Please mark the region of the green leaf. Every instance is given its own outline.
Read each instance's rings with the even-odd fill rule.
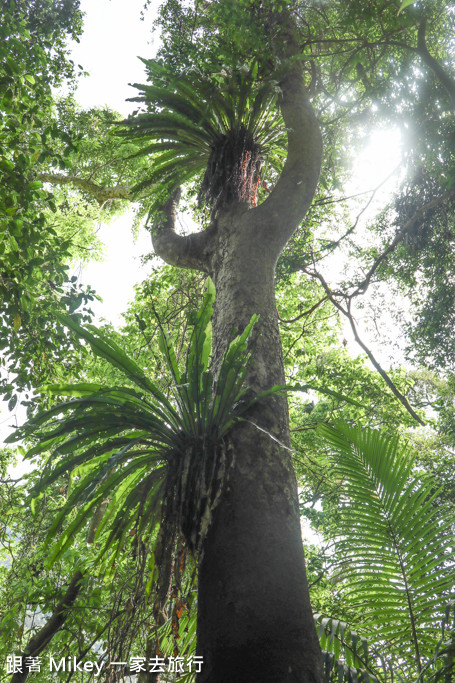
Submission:
[[[33,181],[28,184],[28,189],[30,190],[34,190],[39,189],[43,187],[43,185],[41,181]]]
[[[176,384],[180,384],[180,374],[172,342],[168,334],[160,324],[159,347],[164,359],[168,370]]]
[[[416,0],[403,0],[398,12],[398,15],[407,7],[416,3]]]
[[[133,382],[146,391],[152,394],[170,413],[174,412],[173,408],[162,392],[147,378],[141,368],[131,359],[111,340],[106,339],[91,325],[89,329],[81,327],[71,317],[58,313],[56,315],[60,322],[74,331],[77,336],[89,342],[95,354],[105,359],[115,367],[123,371]]]
[[[363,605],[362,614],[365,625],[372,624],[380,628],[381,637],[389,639],[391,647],[396,642],[405,641],[412,644],[414,651],[410,662],[418,669],[422,666],[422,657],[434,649],[437,637],[436,614],[444,609],[444,594],[453,587],[453,575],[450,567],[453,539],[448,531],[450,524],[432,503],[436,494],[431,478],[420,481],[412,476],[413,454],[397,440],[372,429],[352,427],[339,423],[332,427],[320,425],[317,430],[324,438],[331,452],[332,472],[339,482],[342,498],[337,525],[336,556],[343,559],[340,563],[347,599],[352,596]],[[353,649],[359,657],[358,638],[352,632]]]

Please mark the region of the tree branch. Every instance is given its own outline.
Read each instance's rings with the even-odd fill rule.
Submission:
[[[278,56],[288,64],[287,72],[280,83],[282,94],[280,107],[287,130],[288,142],[287,158],[282,172],[274,189],[265,201],[253,211],[259,214],[258,237],[281,251],[305,215],[313,199],[320,173],[322,153],[322,139],[318,123],[308,98],[304,80],[299,43],[296,28],[288,11],[284,11],[275,19],[281,30],[279,34],[280,46],[277,50]]]
[[[305,271],[309,275],[314,276],[319,280],[325,291],[328,298],[332,303],[342,314],[348,318],[355,340],[367,355],[372,364],[384,380],[391,391],[409,413],[419,424],[424,425],[423,421],[411,406],[406,398],[398,389],[389,376],[376,359],[371,351],[360,338],[350,308],[351,304],[350,300],[347,309],[343,308],[339,302],[335,299],[333,294],[322,275],[318,272],[312,273]]]
[[[180,189],[173,193],[164,206],[162,212],[162,220],[152,228],[152,241],[154,249],[157,255],[170,265],[179,267],[199,270],[208,273],[210,272],[210,258],[212,250],[212,239],[215,227],[213,225],[204,231],[185,236],[178,235],[175,230],[175,222],[180,196]]]
[[[363,294],[369,286],[372,277],[380,265],[402,240],[405,235],[411,230],[417,220],[428,211],[436,207],[441,203],[455,195],[455,189],[451,189],[442,195],[433,199],[417,209],[413,215],[405,224],[402,229],[398,231],[395,237],[389,245],[375,260],[373,264],[365,276],[361,283],[358,284],[355,290],[349,297],[350,299],[359,294]]]
[[[422,60],[433,72],[447,91],[451,99],[453,107],[455,108],[455,79],[448,74],[441,65],[430,53],[427,47],[425,37],[426,33],[427,19],[424,17],[421,21],[418,30],[417,52],[422,59]]]
[[[108,188],[102,187],[88,180],[72,175],[42,173],[38,173],[36,177],[40,181],[58,185],[70,184],[87,193],[94,197],[100,205],[109,200],[114,199],[120,199],[132,201],[132,196],[130,190],[126,186],[118,185]]]
[[[289,324],[294,323],[298,321],[303,317],[309,316],[313,312],[326,301],[328,300],[328,296],[326,295],[311,307],[307,310],[295,317],[291,319],[283,319],[278,312],[278,318],[281,323]]]
[[[56,633],[63,625],[68,615],[68,611],[74,603],[80,591],[81,581],[83,577],[82,572],[78,570],[74,575],[63,598],[58,604],[55,610],[44,626],[32,637],[26,646],[21,656],[22,660],[22,672],[17,672],[13,674],[10,683],[24,683],[29,673],[25,666],[25,657],[37,657],[47,645]]]

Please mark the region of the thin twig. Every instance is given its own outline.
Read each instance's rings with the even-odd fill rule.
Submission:
[[[348,301],[348,308],[346,309],[335,299],[333,293],[322,275],[316,271],[312,273],[306,270],[307,274],[318,279],[326,292],[329,299],[332,303],[349,321],[355,340],[367,355],[374,367],[384,380],[389,388],[395,396],[401,403],[409,413],[419,424],[424,425],[425,423],[418,415],[411,406],[406,398],[398,389],[387,373],[378,362],[369,348],[364,343],[359,336],[351,311],[351,300]]]
[[[400,243],[404,237],[412,228],[417,220],[428,211],[437,206],[441,203],[455,195],[455,188],[453,188],[442,195],[433,199],[417,209],[413,215],[405,224],[402,229],[398,231],[395,237],[389,245],[375,260],[373,264],[365,276],[361,283],[359,283],[354,291],[348,298],[351,299],[359,294],[363,294],[369,286],[372,276],[387,257],[396,247]]]
[[[328,296],[325,296],[310,308],[299,315],[292,319],[282,319],[278,311],[278,318],[281,323],[290,324],[299,321],[303,317],[307,316],[314,312],[318,307],[328,300]]]

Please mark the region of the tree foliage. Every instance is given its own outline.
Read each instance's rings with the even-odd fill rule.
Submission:
[[[251,400],[242,387],[248,330],[227,352],[223,374],[214,385],[208,362],[210,301],[203,301],[201,275],[153,266],[152,276],[139,286],[122,330],[84,328],[93,291],[81,291],[68,265],[97,251],[92,224],[116,216],[134,196],[139,197],[138,219],[159,213],[167,197],[183,184],[192,213],[208,223],[194,199],[207,200],[212,218],[235,197],[252,206],[267,199],[282,169],[286,132],[280,112],[282,79],[293,64],[302,64],[306,89],[322,131],[324,150],[321,179],[312,207],[281,256],[277,272],[277,301],[287,380],[301,389],[290,396],[293,461],[299,482],[301,513],[320,534],[320,541],[308,550],[308,571],[327,680],[450,680],[453,675],[453,483],[453,127],[454,95],[453,6],[441,0],[350,2],[223,0],[191,3],[167,0],[161,4],[158,24],[163,40],[156,60],[144,59],[149,83],[138,87],[140,109],[119,136],[118,115],[105,109],[80,110],[72,97],[54,100],[51,87],[76,74],[67,54],[67,37],[81,34],[81,14],[77,2],[11,2],[1,9],[0,194],[1,347],[14,381],[3,380],[3,391],[13,410],[16,390],[49,385],[29,406],[39,411],[31,423],[42,431],[23,430],[38,466],[30,478],[34,516],[24,513],[27,491],[4,477],[0,502],[6,520],[0,532],[4,561],[0,575],[2,601],[0,649],[1,656],[23,651],[40,626],[40,614],[52,614],[68,587],[77,565],[84,569],[80,593],[52,643],[66,656],[127,657],[157,646],[187,654],[194,646],[196,593],[192,560],[183,561],[177,526],[197,550],[201,521],[216,501],[217,491],[191,489],[189,480],[223,479],[229,453],[209,471],[210,455]],[[404,153],[395,195],[366,228],[360,217],[375,189],[354,210],[344,191],[357,153],[373,126],[402,128]],[[406,357],[425,366],[411,371],[380,364],[361,338],[358,301],[384,284],[395,287],[410,302]],[[284,9],[292,12],[300,54],[288,57],[279,18]],[[368,356],[351,357],[341,320],[346,319]],[[99,351],[95,359],[68,331],[69,326]],[[343,257],[352,265],[336,280],[331,265]],[[55,540],[54,567],[49,569],[45,539]],[[418,456],[398,444],[397,434],[405,431]],[[116,551],[109,561],[99,567],[100,549]],[[66,393],[73,398],[53,407],[53,396]],[[426,431],[415,430],[415,415],[427,421]],[[159,520],[169,530],[167,542],[155,527]],[[380,317],[373,297],[367,302],[375,321]],[[79,324],[64,315],[78,311]],[[172,574],[178,587],[168,595]],[[14,456],[5,449],[1,463]]]

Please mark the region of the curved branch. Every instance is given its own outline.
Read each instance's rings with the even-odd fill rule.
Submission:
[[[279,321],[282,323],[289,324],[299,321],[303,317],[309,316],[313,312],[326,301],[328,300],[328,296],[326,295],[311,307],[307,310],[295,317],[291,319],[282,319],[278,311],[277,312]]]
[[[349,307],[347,311],[345,311],[340,306],[339,308],[348,318],[355,340],[367,355],[372,364],[384,380],[389,388],[395,396],[402,404],[411,416],[421,425],[425,425],[425,423],[415,411],[410,404],[407,399],[398,389],[390,377],[375,358],[373,354],[360,338]]]
[[[105,188],[96,184],[91,181],[72,175],[44,173],[39,173],[36,178],[43,182],[60,185],[70,184],[93,196],[98,202],[101,205],[108,200],[113,199],[120,199],[132,201],[132,195],[130,189],[121,185],[117,185],[109,188]]]
[[[376,359],[371,351],[360,338],[350,309],[351,305],[351,301],[349,301],[347,309],[343,308],[339,302],[335,299],[333,293],[322,275],[318,272],[312,273],[305,271],[309,275],[317,278],[320,282],[326,293],[327,297],[332,303],[349,321],[355,340],[367,355],[372,364],[384,380],[389,388],[395,396],[405,408],[408,412],[419,424],[424,425],[425,423],[415,411],[410,404],[405,396],[401,393],[392,380]]]
[[[280,83],[282,94],[280,107],[287,130],[288,142],[287,158],[283,170],[275,187],[269,196],[255,211],[264,219],[261,228],[261,237],[265,237],[281,251],[305,215],[313,199],[319,178],[322,155],[322,138],[317,120],[307,94],[305,85],[301,60],[301,52],[298,41],[297,31],[289,12],[282,12],[276,20],[281,29],[279,37],[281,44],[279,56],[287,62],[289,68]]]
[[[433,72],[447,91],[451,99],[453,107],[455,108],[455,79],[448,74],[441,65],[430,53],[427,47],[425,38],[427,21],[424,17],[419,25],[418,32],[417,52],[422,59],[422,60]]]
[[[155,253],[170,265],[179,267],[199,270],[208,273],[210,272],[210,258],[212,250],[212,238],[214,230],[214,226],[209,227],[206,231],[184,236],[178,235],[175,230],[175,224],[178,205],[180,197],[180,188],[171,195],[162,210],[162,220],[152,228],[152,241]]]

